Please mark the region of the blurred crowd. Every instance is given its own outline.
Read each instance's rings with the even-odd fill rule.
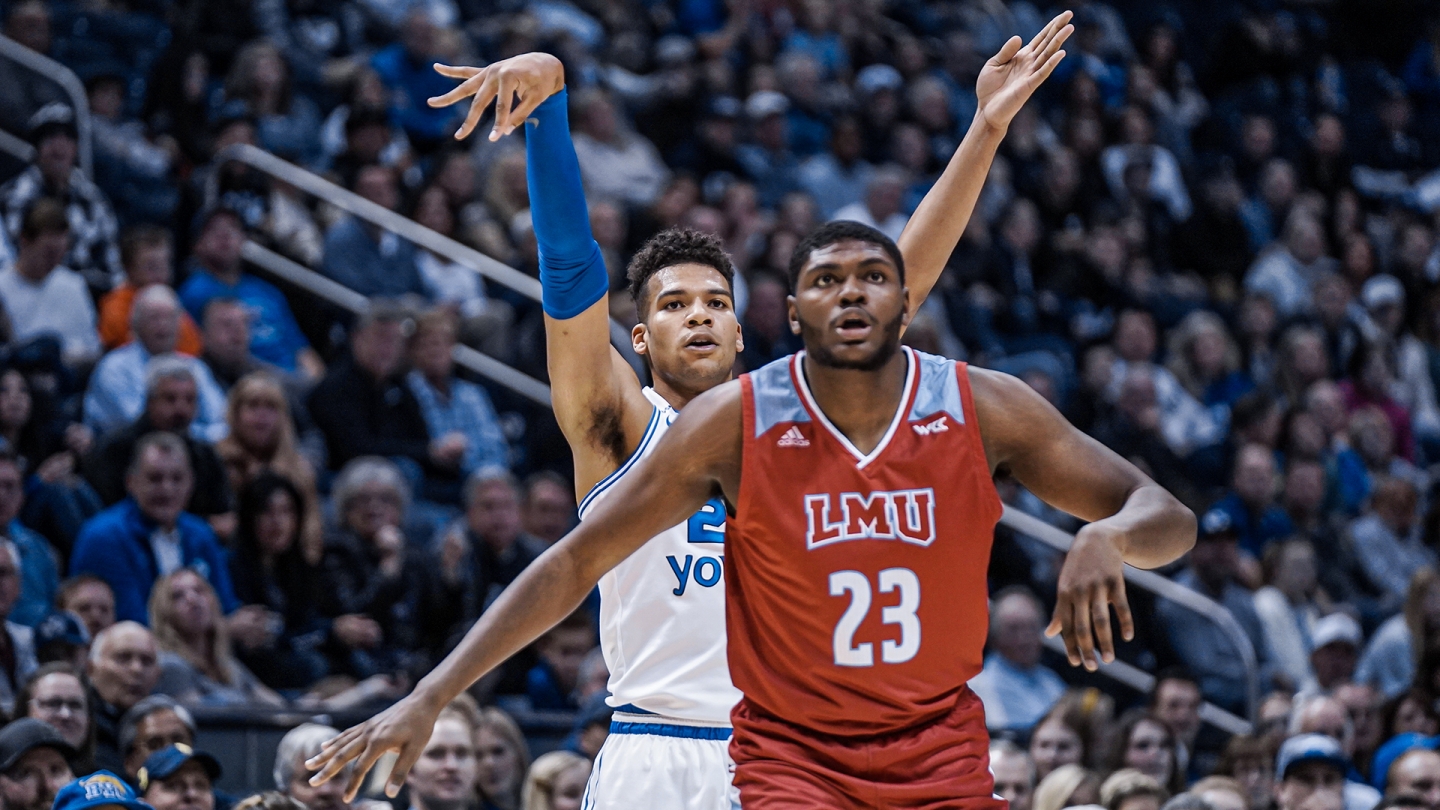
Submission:
[[[1012,33],[1028,39],[1057,10],[1026,0],[74,0],[0,3],[4,36],[66,65],[83,79],[88,112],[51,79],[0,59],[0,127],[28,144],[0,162],[0,694],[0,790],[10,810],[38,810],[114,790],[163,810],[214,810],[219,763],[195,749],[193,709],[363,711],[395,699],[443,655],[510,581],[575,522],[568,452],[550,413],[454,364],[461,344],[544,379],[543,319],[536,301],[228,156],[249,143],[534,277],[538,265],[521,139],[451,139],[462,111],[425,104],[452,86],[431,64],[479,64],[541,48],[565,62],[574,136],[594,231],[614,282],[611,315],[628,327],[636,313],[622,287],[626,261],[651,234],[677,226],[718,234],[733,257],[749,369],[798,349],[785,317],[785,266],[798,239],[826,219],[856,219],[897,237],[968,129],[978,69]],[[1002,526],[991,560],[992,628],[984,672],[971,684],[986,703],[997,783],[1018,810],[1101,804],[1109,810],[1371,810],[1376,806],[1440,809],[1440,511],[1440,172],[1440,10],[1426,0],[1077,1],[1068,58],[1011,125],[964,238],[906,336],[915,347],[1017,374],[1092,436],[1133,460],[1202,516],[1195,551],[1163,575],[1228,611],[1225,622],[1200,616],[1185,598],[1130,588],[1139,633],[1118,652],[1149,692],[1069,666],[1041,640],[1063,556],[1035,538]],[[419,810],[572,808],[609,721],[593,601],[448,709],[408,787]],[[342,810],[340,794],[309,789],[303,762],[331,731],[302,725],[280,747],[273,792],[244,800],[246,808]],[[370,301],[358,316],[266,275],[248,261],[262,248],[319,273]],[[574,722],[563,749],[531,761],[519,721],[544,715]],[[1010,506],[1072,531],[1078,525],[1002,476],[998,486]]]

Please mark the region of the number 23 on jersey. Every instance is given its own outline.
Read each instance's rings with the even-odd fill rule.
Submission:
[[[879,593],[886,594],[898,591],[898,604],[882,607],[880,611],[883,625],[898,625],[899,640],[886,639],[881,642],[881,661],[886,664],[901,664],[915,657],[921,645],[921,627],[917,612],[920,602],[920,585],[917,575],[908,568],[889,568],[879,572],[877,580]],[[865,574],[852,570],[841,570],[829,575],[829,594],[834,597],[850,596],[849,605],[838,621],[833,634],[834,664],[847,667],[870,667],[875,665],[874,644],[868,641],[856,643],[854,636],[871,609],[873,599],[870,580]]]

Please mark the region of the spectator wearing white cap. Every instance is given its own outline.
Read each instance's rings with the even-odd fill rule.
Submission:
[[[1365,331],[1373,331],[1373,337],[1391,345],[1395,354],[1396,379],[1391,390],[1392,397],[1410,411],[1412,427],[1418,439],[1440,440],[1440,410],[1429,365],[1429,354],[1424,343],[1405,328],[1406,295],[1402,283],[1392,275],[1380,274],[1368,279],[1361,288],[1360,299],[1370,323]]]
[[[1314,624],[1310,662],[1318,690],[1328,692],[1352,680],[1363,641],[1363,633],[1357,621],[1346,613],[1333,613],[1322,618]]]

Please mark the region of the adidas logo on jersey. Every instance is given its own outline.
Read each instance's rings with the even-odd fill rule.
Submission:
[[[799,430],[797,426],[792,426],[781,436],[777,443],[778,447],[809,447],[810,443]]]
[[[949,427],[946,421],[946,415],[941,415],[938,419],[927,424],[917,424],[912,426],[917,435],[925,436],[948,431]]]

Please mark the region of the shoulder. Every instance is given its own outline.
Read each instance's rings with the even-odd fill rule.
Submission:
[[[55,288],[72,295],[82,295],[86,306],[93,308],[87,285],[82,276],[68,267],[60,266],[52,270],[48,281]]]
[[[77,540],[77,545],[85,540],[102,541],[128,531],[127,526],[131,519],[132,509],[128,498],[100,511],[83,524]]]
[[[206,520],[189,512],[182,512],[178,518],[177,525],[183,538],[198,543],[206,551],[220,551],[218,540]],[[213,455],[213,450],[205,446],[205,450]]]

